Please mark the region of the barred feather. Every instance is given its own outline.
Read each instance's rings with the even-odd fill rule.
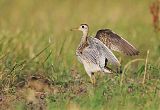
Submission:
[[[139,51],[127,41],[121,37],[111,31],[112,30],[106,29],[101,29],[103,30],[99,30],[96,35],[95,38],[96,38],[103,42],[106,46],[112,50],[120,52],[122,52],[127,55],[131,56],[138,55],[139,53]]]

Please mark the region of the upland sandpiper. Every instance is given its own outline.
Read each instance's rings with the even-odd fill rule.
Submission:
[[[96,37],[92,37],[88,36],[88,34],[89,28],[87,24],[81,24],[79,28],[75,28],[71,30],[79,30],[83,32],[83,33],[80,44],[79,45],[76,51],[76,54],[80,62],[83,64],[86,71],[90,78],[92,83],[95,84],[96,80],[95,79],[94,73],[97,72],[111,73],[113,71],[106,65],[110,64],[116,66],[116,68],[119,68],[121,66],[118,60],[108,47],[105,45],[107,41],[106,39],[102,41],[106,41],[104,43],[101,41],[102,37],[103,36],[98,36],[101,35],[101,31],[98,31],[97,35]]]

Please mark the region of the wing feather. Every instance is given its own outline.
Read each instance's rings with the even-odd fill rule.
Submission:
[[[118,60],[108,47],[101,42],[101,41],[97,39],[92,37],[88,37],[88,39],[89,47],[87,48],[95,49],[95,53],[91,53],[89,54],[93,54],[99,57],[103,57],[107,58],[108,62],[108,63],[118,66],[120,66],[120,64]]]
[[[83,52],[81,57],[86,61],[89,63],[99,64],[97,62],[97,58],[98,54],[95,49],[91,49],[87,47],[88,48],[85,48]]]
[[[106,29],[101,29],[103,30],[99,30],[96,35],[95,38],[99,39],[101,41],[108,47],[112,50],[120,52],[122,52],[127,55],[133,56],[134,55],[138,55],[139,53],[139,51],[127,41],[121,37],[111,31],[112,30]]]

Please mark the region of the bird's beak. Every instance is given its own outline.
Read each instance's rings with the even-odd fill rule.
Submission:
[[[69,31],[76,31],[80,29],[78,28],[74,28]]]

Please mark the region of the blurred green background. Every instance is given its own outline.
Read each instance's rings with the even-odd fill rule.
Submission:
[[[8,34],[12,34],[8,36],[6,35],[4,39],[11,37],[15,40],[19,41],[16,48],[21,48],[22,45],[27,47],[25,48],[31,48],[29,53],[31,56],[35,49],[42,48],[46,40],[48,42],[49,36],[55,45],[55,50],[59,48],[65,38],[66,42],[63,52],[66,56],[72,54],[74,57],[73,53],[79,42],[80,38],[80,34],[78,35],[69,30],[74,27],[78,27],[80,23],[85,23],[89,24],[90,28],[90,35],[94,35],[98,29],[105,28],[109,28],[125,38],[129,41],[139,49],[143,58],[146,54],[146,50],[150,50],[152,54],[152,59],[156,60],[160,53],[158,40],[159,41],[158,35],[155,35],[152,25],[152,17],[149,10],[149,7],[152,0],[143,0],[139,1],[125,0],[121,1],[112,0],[114,1],[104,0],[97,1],[73,0],[66,1],[46,0],[47,1],[31,0],[26,1],[24,0],[0,0],[0,26],[1,36]],[[27,52],[30,49],[26,49]],[[67,52],[69,48],[70,52]],[[20,51],[16,51],[17,54]],[[14,47],[12,46],[7,45],[10,47]],[[16,34],[19,36],[13,37],[17,35]]]

